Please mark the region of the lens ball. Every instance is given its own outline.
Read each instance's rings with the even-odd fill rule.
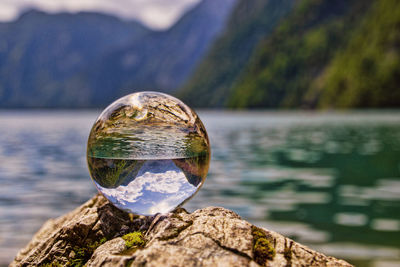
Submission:
[[[87,147],[87,159],[90,175],[98,190],[115,206],[128,212],[143,215],[153,215],[157,213],[167,213],[189,200],[200,188],[204,182],[208,171],[210,155],[210,147],[206,129],[196,113],[181,101],[166,94],[155,92],[138,92],[123,97],[114,102],[105,109],[96,120],[89,135]]]

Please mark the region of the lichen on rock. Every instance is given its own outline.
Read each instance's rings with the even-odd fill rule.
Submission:
[[[321,254],[291,240],[277,233],[257,227],[240,218],[236,213],[223,208],[209,207],[190,213],[181,208],[177,209],[173,213],[151,217],[133,216],[117,209],[101,196],[97,195],[77,209],[57,219],[46,222],[27,246],[19,252],[10,266],[150,266],[333,266],[352,266],[346,262]]]

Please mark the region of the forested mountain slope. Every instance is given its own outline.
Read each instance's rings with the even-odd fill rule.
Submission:
[[[294,8],[279,20],[277,26],[263,36],[251,52],[248,60],[240,67],[230,64],[217,76],[220,66],[224,66],[225,61],[216,55],[209,54],[187,85],[181,90],[181,96],[187,101],[198,106],[242,108],[363,108],[400,107],[400,2],[395,0],[295,0]],[[238,34],[235,27],[232,26],[225,31]],[[235,42],[227,42],[224,47],[235,46]],[[225,83],[224,77],[230,77],[230,84]],[[247,42],[246,38],[241,38],[242,42]],[[234,70],[236,75],[229,76]],[[232,16],[237,16],[237,9]],[[230,22],[236,18],[231,17]],[[201,69],[205,64],[207,68]],[[236,57],[240,57],[239,51]]]
[[[289,13],[293,6],[295,0],[240,0],[228,20],[226,29],[215,42],[204,59],[196,69],[193,76],[178,93],[177,95],[182,98],[191,105],[203,107],[223,107],[229,94],[234,82],[248,61],[258,43],[275,29],[282,18]]]

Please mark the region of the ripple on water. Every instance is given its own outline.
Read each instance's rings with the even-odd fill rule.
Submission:
[[[351,262],[383,267],[388,263],[400,265],[400,252],[398,245],[400,234],[400,112],[380,113],[360,113],[330,114],[261,112],[237,113],[199,112],[208,131],[212,148],[212,160],[207,181],[196,197],[184,206],[190,211],[210,205],[230,208],[246,219],[260,226],[282,233],[325,253],[346,258]],[[19,248],[23,247],[46,219],[66,213],[85,201],[96,192],[89,178],[85,158],[87,136],[98,112],[64,112],[30,111],[26,112],[0,112],[0,119],[0,210],[0,264],[8,264]]]

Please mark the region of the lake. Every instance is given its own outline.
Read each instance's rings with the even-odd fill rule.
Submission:
[[[322,252],[345,259],[359,266],[400,266],[400,111],[323,113],[303,112],[226,112],[200,111],[199,114],[207,129],[212,147],[212,156],[209,174],[204,186],[195,197],[184,206],[189,211],[212,205],[231,209],[252,223],[278,232]],[[87,200],[97,192],[90,178],[86,164],[86,142],[91,126],[101,111],[51,111],[0,111],[0,265],[7,265],[47,219],[59,216],[73,209]]]

